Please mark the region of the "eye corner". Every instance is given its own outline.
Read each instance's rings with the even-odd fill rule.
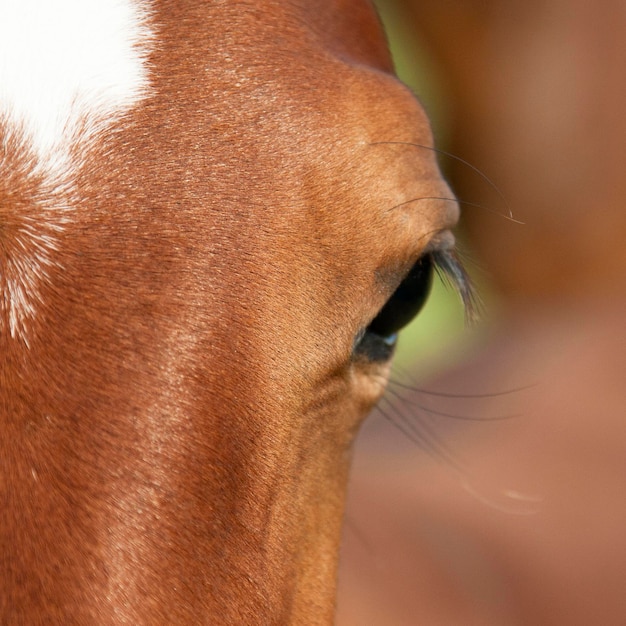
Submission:
[[[385,337],[381,336],[365,329],[357,336],[359,340],[355,340],[352,356],[354,362],[364,361],[368,363],[384,363],[389,361],[394,354],[397,343],[398,333]]]

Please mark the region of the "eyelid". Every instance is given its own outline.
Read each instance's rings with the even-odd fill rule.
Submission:
[[[423,255],[449,251],[453,251],[456,245],[456,240],[453,232],[448,229],[444,229],[435,233],[430,239],[423,251]]]

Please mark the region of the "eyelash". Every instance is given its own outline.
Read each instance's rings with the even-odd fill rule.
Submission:
[[[482,306],[480,299],[473,285],[472,281],[464,267],[455,250],[451,249],[437,250],[430,253],[431,258],[433,265],[435,271],[442,282],[455,290],[459,295],[464,306],[465,312],[466,323],[473,324],[479,319]]]

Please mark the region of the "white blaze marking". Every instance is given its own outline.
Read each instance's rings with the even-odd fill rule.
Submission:
[[[22,128],[42,162],[53,167],[55,158],[65,158],[79,131],[91,133],[138,101],[149,85],[144,60],[151,34],[146,24],[148,13],[146,5],[127,0],[0,0],[0,115],[9,122]]]
[[[41,299],[39,284],[47,279],[49,268],[54,264],[53,253],[58,247],[58,235],[67,223],[76,198],[73,175],[80,162],[81,148],[87,148],[91,138],[139,102],[149,91],[148,73],[145,62],[153,35],[148,25],[151,9],[148,0],[0,0],[0,120],[9,135],[0,136],[0,190],[17,178],[8,176],[6,151],[10,136],[17,137],[35,159],[30,172],[19,172],[30,191],[30,215],[19,215],[16,206],[1,207],[4,213],[23,226],[3,242],[4,252],[0,259],[0,334],[6,311],[10,335],[21,338],[28,346],[27,320],[34,318]]]

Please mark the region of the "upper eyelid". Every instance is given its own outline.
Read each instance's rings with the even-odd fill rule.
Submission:
[[[443,253],[454,249],[456,245],[456,240],[452,231],[448,228],[444,228],[430,233],[427,235],[429,239],[420,256],[427,254],[432,254],[440,252]]]

